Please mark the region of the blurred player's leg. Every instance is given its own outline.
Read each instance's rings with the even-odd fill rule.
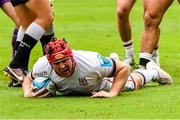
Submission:
[[[13,30],[12,41],[11,43],[12,47],[12,60],[14,58],[15,54],[15,49],[17,37],[18,32],[18,28],[16,28]]]
[[[159,56],[158,47],[160,46],[157,46],[153,51],[152,55],[152,59],[159,67],[160,65]]]
[[[15,50],[14,55],[16,55],[18,48],[24,36],[25,32],[25,31],[21,26],[18,31],[16,42],[15,46]]]
[[[25,20],[22,20],[21,24],[26,30],[25,29],[25,34],[22,41],[19,46],[17,51],[16,55],[13,60],[7,68],[7,71],[5,72],[9,73],[10,76],[15,77],[18,79],[25,75],[27,74],[25,74],[23,75],[24,71],[20,72],[18,72],[18,70],[27,69],[29,60],[30,53],[32,49],[36,44],[39,39],[45,34],[45,32],[49,27],[52,23],[53,19],[53,16],[49,1],[47,0],[30,0],[25,3],[21,5],[19,10],[23,11],[24,13],[21,14],[21,18]]]
[[[121,39],[123,43],[123,46],[125,50],[125,62],[129,64],[130,64],[134,63],[135,57],[133,47],[132,32],[130,23],[129,19],[129,15],[132,8],[136,0],[117,0],[117,8],[118,24],[118,28]]]
[[[41,37],[40,41],[42,46],[43,54],[44,56],[45,54],[44,46],[54,37],[54,28],[53,23],[42,37]]]
[[[159,26],[164,14],[171,4],[172,4],[173,0],[144,0],[144,21],[145,27],[141,44],[141,51],[139,57],[140,57],[139,64],[140,65],[145,67],[148,62],[152,60],[152,56],[153,50],[157,47],[159,40],[160,30]],[[159,4],[160,3],[162,4]]]

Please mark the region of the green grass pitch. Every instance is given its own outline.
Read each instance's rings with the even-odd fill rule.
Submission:
[[[161,24],[160,49],[159,47],[161,67],[171,74],[175,84],[168,86],[160,86],[155,83],[151,83],[140,90],[131,92],[123,92],[120,96],[108,99],[94,99],[87,96],[75,97],[63,97],[59,96],[52,98],[41,99],[27,98],[23,98],[23,93],[21,88],[11,88],[7,87],[8,79],[4,76],[2,70],[11,62],[11,36],[14,25],[7,16],[5,16],[1,10],[0,15],[0,119],[53,119],[57,118],[68,119],[132,119],[180,119],[180,74],[180,15],[179,17],[180,7],[176,1],[175,1],[166,13]],[[72,48],[77,49],[81,49],[95,51],[99,52],[106,56],[113,52],[118,52],[122,59],[124,52],[117,29],[116,2],[112,0],[55,0],[54,4],[55,18],[55,33],[57,37],[62,37],[66,38]],[[131,14],[131,18],[133,29],[134,48],[136,55],[136,61],[138,64],[138,55],[140,46],[141,36],[143,29],[143,13],[142,0],[138,0],[135,5]],[[36,61],[42,54],[41,47],[39,43],[38,43],[31,53],[30,64],[29,63],[30,70]]]

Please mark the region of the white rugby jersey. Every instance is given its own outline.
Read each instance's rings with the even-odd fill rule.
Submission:
[[[78,50],[78,51],[73,50],[73,54],[76,64],[75,70],[73,74],[69,77],[61,77],[53,70],[46,57],[47,56],[44,56],[38,59],[38,60],[33,67],[32,76],[33,78],[45,76],[43,77],[49,77],[55,84],[57,88],[60,93],[65,95],[68,94],[90,94],[91,92],[103,90],[109,91],[111,87],[111,84],[103,79],[105,77],[111,77],[114,73],[116,69],[114,60],[111,59],[107,57],[104,57],[98,53],[94,52]]]

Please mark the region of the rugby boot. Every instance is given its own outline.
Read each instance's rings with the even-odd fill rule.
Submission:
[[[170,75],[162,69],[155,63],[152,61],[150,62],[148,62],[146,66],[146,69],[155,69],[156,70],[158,74],[158,78],[153,81],[157,82],[162,85],[171,84],[173,83],[173,81]]]
[[[5,74],[6,75],[10,77],[10,78],[19,82],[23,82],[24,77],[27,75],[27,74],[23,68],[18,68],[14,69],[9,67],[8,65],[3,71]]]

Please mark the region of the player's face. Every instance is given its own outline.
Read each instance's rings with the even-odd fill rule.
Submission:
[[[62,77],[68,77],[74,72],[72,59],[70,57],[68,58],[67,58],[59,62],[55,63],[53,63],[51,64],[56,73]]]

